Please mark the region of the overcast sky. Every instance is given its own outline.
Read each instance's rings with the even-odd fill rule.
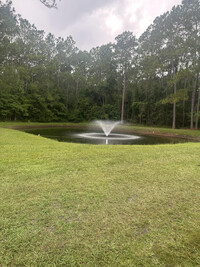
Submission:
[[[66,37],[71,35],[76,42],[79,49],[85,50],[89,50],[93,47],[99,46],[113,41],[116,36],[126,30],[132,31],[135,36],[139,37],[153,21],[156,17],[169,10],[175,5],[181,4],[181,0],[64,0],[58,1],[58,9],[49,9],[42,5],[39,0],[12,0],[13,4],[17,13],[21,14],[23,18],[26,18],[31,24],[35,24],[38,29],[53,33],[57,37]]]

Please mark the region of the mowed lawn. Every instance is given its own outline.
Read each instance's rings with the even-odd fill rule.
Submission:
[[[102,146],[61,143],[48,139],[14,130],[0,128],[0,266],[125,266],[200,266],[200,143],[188,143],[172,145],[137,146]]]

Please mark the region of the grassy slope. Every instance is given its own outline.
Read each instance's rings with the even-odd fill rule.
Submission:
[[[176,129],[166,128],[160,127],[162,128],[156,127],[150,127],[135,125],[133,126],[129,126],[129,128],[134,129],[136,131],[141,132],[141,131],[149,133],[166,134],[170,134],[175,136],[178,135],[196,137],[200,138],[200,130],[182,129]]]
[[[60,127],[71,126],[84,126],[89,124],[87,123],[79,123],[57,122],[58,123],[54,122],[43,123],[35,122],[0,122],[0,127],[7,128],[21,128],[21,127],[25,128],[34,127],[34,128],[38,126],[40,127],[43,126],[56,127],[56,126]]]
[[[200,266],[200,215],[199,211],[200,203],[200,143],[194,143],[171,145],[141,146],[100,146],[60,143],[55,141],[13,130],[0,128],[0,244],[0,266],[127,266]]]

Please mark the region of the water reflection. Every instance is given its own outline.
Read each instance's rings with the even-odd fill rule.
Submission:
[[[154,136],[142,135],[137,134],[137,138],[118,138],[117,140],[114,138],[107,138],[106,136],[103,138],[89,138],[81,137],[82,134],[86,134],[89,135],[92,133],[90,131],[86,131],[82,129],[68,128],[42,128],[38,129],[33,129],[25,130],[25,132],[31,133],[36,135],[40,135],[48,138],[55,139],[61,142],[83,143],[88,144],[106,144],[113,145],[117,144],[140,145],[162,144],[166,144],[168,143],[172,144],[177,143],[187,142],[187,140],[179,139],[175,138],[163,137]],[[112,134],[113,137],[117,135],[119,135],[120,134],[116,132]],[[127,134],[125,133],[124,135],[134,136],[134,134]],[[97,134],[102,137],[102,133],[100,132]]]

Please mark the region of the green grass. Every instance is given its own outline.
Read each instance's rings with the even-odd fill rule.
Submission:
[[[151,127],[135,125],[133,126],[129,126],[126,128],[133,129],[137,132],[142,132],[158,134],[162,134],[178,136],[193,137],[197,137],[200,141],[200,130],[182,129],[175,129],[160,127]]]
[[[23,127],[24,128],[35,127],[40,126],[38,127],[44,126],[54,127],[61,126],[59,127],[74,126],[85,126],[89,124],[87,123],[81,123],[57,122],[40,123],[38,122],[0,122],[0,127],[7,128],[19,128]]]
[[[137,146],[101,146],[61,143],[15,130],[0,128],[0,259],[0,266],[115,266],[172,266],[191,267],[200,265],[200,193],[200,143],[188,143],[172,145]]]

